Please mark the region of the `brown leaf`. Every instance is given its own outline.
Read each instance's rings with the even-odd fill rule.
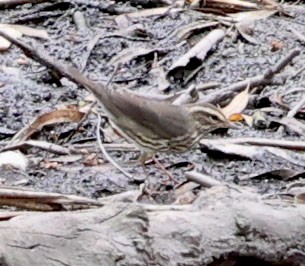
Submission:
[[[89,166],[97,166],[99,164],[98,159],[98,158],[97,154],[94,153],[89,155],[85,158],[84,165]]]
[[[244,120],[244,118],[242,114],[233,114],[229,116],[228,119],[229,121],[236,122],[240,122]]]
[[[13,37],[18,38],[22,37],[22,33],[12,28],[8,28],[3,26],[0,23],[0,29],[5,31],[8,34]],[[2,37],[0,37],[0,51],[4,51],[8,49],[12,43]]]
[[[226,106],[222,108],[222,111],[227,118],[229,118],[231,115],[241,113],[246,107],[248,103],[250,94],[249,91],[249,86],[250,88],[249,84],[246,89],[235,96],[231,102]]]
[[[21,141],[27,140],[30,136],[36,132],[41,130],[44,126],[58,123],[69,122],[79,122],[83,117],[84,115],[85,114],[77,110],[68,109],[64,109],[62,110],[57,110],[46,113],[40,116],[33,121],[33,122],[22,129],[16,134],[12,140],[12,142]]]
[[[51,162],[47,160],[43,163],[45,169],[58,169],[59,163],[57,162]]]

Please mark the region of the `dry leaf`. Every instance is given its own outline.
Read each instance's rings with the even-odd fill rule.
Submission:
[[[17,169],[21,169],[19,170],[25,171],[28,165],[28,160],[21,152],[17,151],[8,151],[0,153],[0,167],[5,166],[11,167]]]
[[[23,34],[30,37],[34,37],[44,39],[49,39],[49,37],[47,31],[42,29],[37,29],[30,27],[22,25],[10,24],[0,24],[1,29],[2,27],[6,28],[10,30],[12,29],[19,32],[21,35]]]
[[[185,54],[176,60],[174,62],[170,68],[167,74],[167,76],[173,76],[182,69],[194,69],[201,65],[205,59],[209,51],[220,41],[225,37],[225,31],[221,29],[217,29],[212,31],[204,37],[194,46]]]
[[[247,1],[235,0],[210,0],[208,1],[204,1],[205,5],[205,7],[210,8],[218,8],[223,10],[228,9],[232,12],[234,10],[247,10],[251,9],[255,10],[258,9],[258,5],[255,3],[251,3]],[[202,4],[201,2],[203,1],[199,1],[195,0],[197,1],[192,1],[191,6],[194,7],[198,7]]]
[[[253,126],[253,117],[248,115],[242,114],[241,115],[246,123],[247,123],[248,126],[251,127]]]
[[[249,86],[250,88],[249,84],[246,89],[235,96],[231,102],[225,107],[222,108],[222,111],[227,118],[229,118],[231,115],[241,113],[246,107],[248,103],[250,94],[249,91]]]
[[[9,35],[15,37],[13,38],[18,38],[22,37],[22,33],[12,28],[8,28],[3,26],[3,24],[0,24],[0,29],[2,30]],[[4,51],[8,49],[12,43],[2,37],[0,37],[0,51]]]
[[[193,34],[198,34],[198,31],[202,31],[205,29],[206,29],[219,25],[219,22],[206,22],[206,20],[201,20],[191,23],[187,24],[187,25],[180,28],[174,32],[174,33],[179,40],[183,40],[188,38]]]
[[[22,129],[13,137],[12,142],[21,141],[28,139],[30,136],[36,132],[41,130],[44,126],[58,123],[69,122],[79,122],[83,117],[84,115],[85,114],[77,110],[66,109],[62,110],[57,110],[46,113],[42,115],[37,118],[30,124]]]
[[[241,114],[233,114],[229,116],[228,120],[232,122],[240,122],[244,120],[243,115]]]
[[[235,19],[236,22],[245,22],[247,23],[252,22],[256,20],[265,19],[273,15],[279,11],[277,10],[257,10],[255,11],[241,12],[233,14],[226,14],[229,16]]]
[[[253,28],[248,24],[241,23],[237,23],[236,26],[236,28],[241,36],[247,41],[250,43],[254,44],[256,45],[260,43],[252,36],[253,34]]]

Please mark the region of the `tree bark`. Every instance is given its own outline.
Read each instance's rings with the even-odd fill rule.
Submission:
[[[101,208],[71,212],[31,213],[19,216],[0,223],[0,265],[20,266],[29,265],[139,265],[242,265],[250,261],[255,261],[261,265],[304,265],[305,249],[305,209],[303,205],[292,206],[284,203],[268,204],[257,195],[251,192],[242,191],[238,188],[222,186],[217,186],[200,193],[195,201],[189,205],[170,205],[164,206],[150,205],[127,201],[110,201]]]

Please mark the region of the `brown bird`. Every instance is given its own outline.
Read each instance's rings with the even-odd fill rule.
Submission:
[[[112,122],[122,131],[123,135],[134,142],[139,146],[142,153],[142,160],[147,159],[152,155],[158,152],[184,152],[189,150],[204,136],[215,129],[232,127],[222,112],[214,106],[206,103],[181,105],[179,106],[156,100],[148,99],[125,91],[119,92],[106,88],[102,85],[92,81],[87,78],[76,69],[71,67],[66,67],[61,64],[61,69],[56,69],[61,73],[78,84],[83,86],[93,93],[99,101],[105,108]]]
[[[184,152],[190,149],[203,137],[213,130],[220,128],[230,128],[232,126],[221,111],[213,105],[204,103],[200,104],[189,104],[177,106],[172,104],[135,95],[130,92],[117,92],[89,79],[81,73],[75,68],[59,62],[49,57],[45,52],[41,52],[22,42],[8,35],[4,32],[0,31],[0,35],[6,38],[19,47],[32,58],[63,76],[78,84],[83,86],[93,93],[98,100],[105,108],[111,120],[124,134],[128,138],[135,142],[140,148],[143,155],[152,155],[158,152]]]

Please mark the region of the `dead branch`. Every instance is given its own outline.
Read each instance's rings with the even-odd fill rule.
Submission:
[[[304,229],[305,223],[303,216],[304,210],[302,205],[290,206],[278,204],[274,205],[267,204],[254,194],[222,186],[217,186],[200,193],[198,198],[190,205],[179,206],[175,205],[162,206],[141,204],[133,202],[114,202],[101,208],[74,212],[59,212],[22,215],[0,223],[0,239],[1,263],[8,266],[31,265],[103,265],[179,265],[244,265],[254,260],[259,265],[275,264],[280,265],[302,265],[305,255]]]
[[[207,140],[205,139],[201,140],[201,142],[203,146],[207,143],[228,144],[245,144],[261,146],[274,147],[284,148],[287,149],[303,151],[305,150],[305,141],[297,141],[285,140],[281,140],[262,138],[253,138],[247,137],[249,138],[231,138],[219,140]]]
[[[87,208],[91,206],[103,206],[103,204],[95,200],[90,199],[83,197],[76,196],[70,195],[64,195],[56,193],[52,193],[38,192],[10,187],[0,187],[0,205],[10,206],[32,210],[47,211],[59,210],[76,209],[80,209]]]
[[[242,90],[246,88],[250,82],[250,89],[259,86],[264,86],[272,83],[274,76],[284,69],[296,56],[300,54],[300,50],[293,50],[286,56],[276,65],[267,69],[265,73],[239,82],[237,82],[227,87],[213,92],[205,96],[202,100],[204,102],[208,102],[216,104],[220,103],[225,100],[233,97],[235,93],[239,93]]]

